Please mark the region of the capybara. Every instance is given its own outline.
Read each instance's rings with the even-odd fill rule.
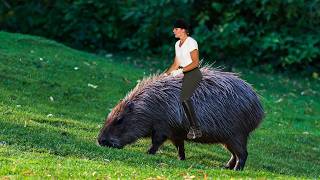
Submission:
[[[229,169],[239,170],[243,170],[248,155],[247,148],[247,140],[251,131],[258,127],[264,116],[263,108],[257,95],[251,86],[243,80],[238,77],[238,73],[224,72],[207,64],[200,68],[203,77],[198,87],[194,92],[191,98],[194,108],[203,136],[199,138],[191,140],[186,138],[189,127],[189,123],[179,100],[183,73],[174,77],[161,74],[154,74],[143,78],[112,110],[108,115],[98,137],[98,143],[102,146],[121,148],[128,144],[135,142],[138,138],[147,137],[152,137],[152,144],[148,151],[149,154],[155,154],[158,149],[167,139],[171,140],[177,149],[180,159],[184,161],[185,157],[184,141],[186,140],[201,143],[220,143],[226,147],[232,154],[230,159],[225,167]]]

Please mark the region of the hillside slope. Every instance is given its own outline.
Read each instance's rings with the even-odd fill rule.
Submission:
[[[187,161],[179,161],[174,146],[167,142],[156,156],[150,156],[145,153],[150,143],[150,139],[144,139],[121,150],[100,147],[96,145],[96,137],[109,110],[131,89],[136,85],[137,80],[142,78],[144,74],[148,74],[147,68],[136,68],[132,64],[118,63],[117,59],[100,57],[72,49],[53,41],[38,37],[4,32],[0,32],[0,177],[26,177],[99,178],[135,177],[139,179],[152,177],[160,179],[167,178],[206,178],[210,177],[231,178],[263,177],[272,178],[319,178],[320,166],[319,162],[320,146],[320,92],[319,80],[291,79],[277,75],[271,75],[261,74],[251,71],[245,73],[241,76],[255,87],[261,95],[267,116],[260,128],[254,132],[249,142],[249,157],[245,171],[237,172],[222,169],[223,164],[229,159],[229,154],[221,146],[187,143],[186,148]]]

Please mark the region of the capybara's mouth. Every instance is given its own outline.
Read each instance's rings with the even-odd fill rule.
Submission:
[[[104,147],[113,148],[122,149],[123,147],[124,146],[113,144],[109,145],[111,144],[106,144],[108,145],[104,145]]]
[[[122,149],[123,147],[123,146],[117,143],[104,141],[105,142],[98,142],[98,146],[99,145],[103,147],[113,148]]]

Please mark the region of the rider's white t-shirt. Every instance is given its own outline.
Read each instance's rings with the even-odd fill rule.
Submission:
[[[196,41],[191,37],[188,36],[184,43],[183,43],[181,47],[179,47],[180,41],[180,40],[177,41],[175,45],[175,51],[176,57],[178,61],[180,66],[184,67],[192,63],[191,54],[190,54],[193,50],[198,49],[198,45]]]

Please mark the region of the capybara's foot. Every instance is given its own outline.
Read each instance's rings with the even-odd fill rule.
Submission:
[[[152,146],[148,149],[147,153],[152,155],[156,154],[157,150],[158,149],[153,146]]]
[[[243,170],[243,166],[242,168],[239,166],[235,166],[233,169],[233,170],[238,171],[239,171]]]
[[[189,131],[187,135],[188,140],[189,139],[193,139],[198,138],[202,136],[202,134],[201,130],[197,127],[195,127],[191,126]]]
[[[236,163],[235,168],[234,166],[234,170],[239,171],[239,170],[243,170],[244,168],[247,157],[247,152],[245,152],[243,156],[239,158],[239,159]]]
[[[230,169],[230,170],[234,169],[234,166],[236,166],[228,163],[224,165],[225,170],[226,169]]]
[[[227,169],[234,169],[234,168],[236,164],[236,157],[233,155],[231,155],[231,157],[227,164],[224,165],[224,168]]]
[[[228,164],[226,164],[222,167],[225,169],[234,169]]]

